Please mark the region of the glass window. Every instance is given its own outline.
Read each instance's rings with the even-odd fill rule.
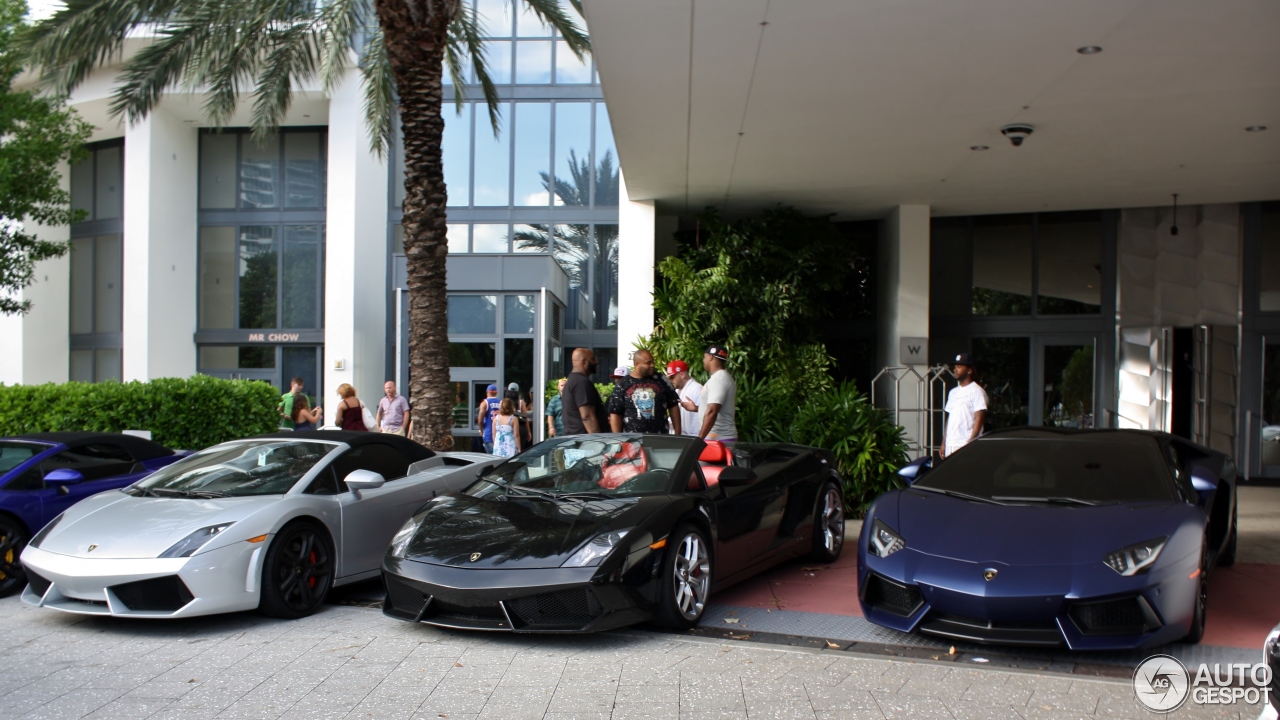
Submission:
[[[273,134],[260,144],[247,134],[241,144],[241,159],[240,174],[242,206],[246,208],[279,208],[279,134]]]
[[[94,264],[94,331],[99,333],[120,332],[122,328],[122,253],[119,235],[102,235],[95,239]]]
[[[672,490],[671,472],[690,447],[678,437],[633,434],[623,438],[605,438],[597,436],[572,436],[550,439],[497,466],[463,492],[481,498],[508,493],[511,486],[527,487],[539,493],[557,495],[573,493],[608,494],[624,497],[669,494]]]
[[[512,238],[512,252],[521,253],[546,253],[548,240],[545,225],[522,225],[514,226]]]
[[[471,334],[492,334],[496,332],[496,314],[497,296],[463,295],[450,295],[448,299],[447,320],[449,333],[462,335]]]
[[[473,204],[477,206],[508,206],[510,201],[509,184],[510,145],[508,136],[500,131],[496,136],[489,125],[487,113],[482,108],[481,117],[477,119],[477,131],[475,137],[475,147]],[[511,104],[503,104],[501,108],[504,120],[511,116]]]
[[[320,351],[319,347],[294,347],[286,346],[281,348],[282,364],[281,381],[283,385],[281,392],[289,390],[289,384],[292,378],[297,377],[302,378],[304,391],[313,392],[320,387],[320,377],[317,371],[319,363],[318,358]]]
[[[84,210],[85,215],[82,221],[93,219],[93,195],[94,161],[93,152],[83,160],[70,166],[70,183],[71,205],[74,210]]]
[[[510,84],[512,80],[512,42],[503,40],[490,40],[485,43],[485,66],[492,82],[499,85]]]
[[[276,365],[276,359],[275,348],[270,346],[240,346],[238,350],[238,368],[243,369],[274,369]]]
[[[1267,202],[1262,205],[1260,229],[1261,271],[1259,309],[1264,312],[1273,312],[1280,311],[1280,202]]]
[[[552,34],[551,28],[542,21],[526,3],[518,3],[523,9],[516,15],[516,31],[518,36],[525,37],[546,37]]]
[[[466,206],[470,204],[471,164],[471,119],[474,103],[467,103],[463,105],[461,113],[452,112],[446,108],[443,112],[445,123],[442,145],[442,153],[445,179],[447,187],[449,206]],[[403,164],[401,170],[398,207],[403,204]],[[403,152],[398,152],[397,157],[402,156]]]
[[[235,207],[236,180],[235,173],[238,133],[202,133],[201,138],[199,165],[199,187],[200,209],[229,209]]]
[[[95,152],[96,156],[94,218],[98,220],[120,218],[122,210],[122,147],[118,145],[99,149]]]
[[[232,346],[201,346],[198,351],[198,363],[202,370],[211,369],[239,369],[239,348]]]
[[[548,206],[550,202],[548,189],[551,155],[550,143],[551,139],[550,103],[520,103],[515,106],[515,204],[523,206]]]
[[[1029,315],[1031,311],[1032,263],[1032,220],[1028,215],[978,217],[973,220],[973,314],[980,316],[1006,316]]]
[[[249,496],[283,494],[289,490],[337,446],[330,444],[274,439],[262,439],[220,445],[201,451],[154,473],[128,491],[138,496],[144,493],[179,497],[220,496]]]
[[[1078,428],[1090,428],[1095,426],[1093,405],[1094,393],[1094,348],[1092,344],[1082,345],[1068,345],[1046,344],[1043,348],[1043,424],[1047,426]]]
[[[93,350],[86,350],[72,350],[70,353],[70,358],[69,379],[72,381],[83,382],[94,382],[93,363]]]
[[[386,444],[377,443],[351,449],[334,460],[333,468],[336,475],[344,480],[352,472],[359,469],[369,470],[378,473],[388,482],[405,477],[408,473],[410,462],[400,451]]]
[[[596,103],[595,152],[596,185],[595,196],[595,205],[614,206],[619,204],[618,170],[619,166],[607,109],[604,103]]]
[[[472,247],[472,253],[505,253],[509,252],[508,233],[509,226],[502,224],[477,224],[473,226]]]
[[[591,103],[560,102],[555,106],[555,166],[556,188],[554,200],[555,205],[588,206],[590,198],[591,154]]]
[[[569,47],[568,43],[562,40],[556,43],[555,56],[555,82],[559,84],[586,84],[591,82],[591,67],[590,56],[585,56],[583,60],[579,60]]]
[[[199,263],[199,326],[203,329],[230,329],[235,327],[236,307],[236,227],[201,227],[200,232]]]
[[[956,218],[935,218],[931,220],[930,235],[930,292],[931,314],[935,316],[962,316],[971,313],[972,272],[970,268],[973,253],[969,241],[969,218]],[[944,358],[956,352],[944,352],[936,356]],[[967,343],[956,351],[967,351]],[[937,344],[931,340],[931,350]]]
[[[586,329],[591,316],[591,311],[587,297],[587,286],[589,271],[590,249],[590,226],[585,224],[565,224],[555,226],[554,239],[554,257],[569,279],[569,297],[565,313],[565,328],[570,329]]]
[[[394,254],[405,255],[404,242],[404,232],[402,224],[395,224],[392,229],[392,250]]]
[[[473,6],[481,19],[484,35],[491,37],[511,37],[513,30],[513,3],[509,0],[475,0]]]
[[[469,418],[471,414],[471,404],[468,395],[468,383],[464,382],[452,382],[454,402],[451,413],[454,428],[470,428],[470,423]]]
[[[121,352],[119,348],[96,348],[94,352],[95,365],[94,382],[102,382],[112,380],[120,381],[122,377]]]
[[[504,332],[508,334],[530,334],[534,333],[536,308],[534,295],[506,295],[505,299],[504,314]]]
[[[406,168],[404,151],[403,132],[397,116],[393,136],[395,145],[392,151],[394,162],[394,172],[391,183],[392,187],[390,192],[392,207],[396,209],[403,209],[405,194]],[[449,182],[448,171],[446,166],[446,182]]]
[[[522,40],[517,43],[516,50],[516,82],[522,84],[547,84],[551,83],[552,41],[534,41]]]
[[[618,301],[618,226],[601,224],[594,227],[594,247],[595,263],[593,296],[595,329],[617,328]]]
[[[321,240],[321,228],[315,225],[287,226],[283,227],[284,243],[281,328],[318,328],[323,326],[320,320],[320,290],[323,246]]]
[[[1038,215],[1037,236],[1038,272],[1037,309],[1038,314],[1097,314],[1101,312],[1101,286],[1102,226],[1100,214],[1095,212],[1081,213],[1051,213]]]
[[[70,261],[70,330],[71,334],[86,334],[93,333],[94,312],[93,307],[94,293],[93,289],[94,275],[94,238],[75,238],[71,240]]]
[[[449,362],[451,367],[496,367],[496,342],[487,343],[449,343]]]
[[[469,235],[470,229],[468,224],[449,224],[447,227],[447,234],[449,253],[465,253],[469,252]]]
[[[285,157],[286,185],[285,199],[287,208],[315,208],[323,205],[324,166],[322,161],[321,134],[316,132],[291,132],[283,134]]]
[[[513,381],[518,384],[522,394],[527,395],[532,386],[533,376],[534,342],[532,338],[508,338],[503,341],[504,345],[504,375],[502,383],[503,388]]]
[[[277,328],[277,253],[275,241],[275,226],[244,226],[239,231],[239,328]]]
[[[996,429],[1027,425],[1029,421],[1028,401],[1030,378],[1030,337],[1005,337],[1001,338],[975,338],[972,342],[972,352],[979,367],[977,380],[988,396],[987,424],[989,429]]]

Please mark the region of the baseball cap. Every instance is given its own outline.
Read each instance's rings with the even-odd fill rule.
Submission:
[[[488,391],[497,391],[498,387],[494,384],[489,384],[486,389]]]
[[[519,392],[520,388],[518,383],[512,381],[507,387],[508,390]]]
[[[977,367],[976,362],[972,354],[968,353],[959,353],[954,358],[951,364],[954,365],[964,365],[970,367]]]
[[[630,374],[629,370],[625,365],[616,367],[610,377],[622,377]]]
[[[707,348],[706,353],[722,360],[727,361],[727,351],[723,346],[717,345],[712,345]]]
[[[666,365],[666,375],[672,376],[681,372],[688,372],[688,364],[681,360],[673,360]]]

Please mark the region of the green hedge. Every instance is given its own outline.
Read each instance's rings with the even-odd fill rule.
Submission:
[[[171,448],[199,449],[229,440],[272,432],[278,428],[277,406],[281,397],[274,387],[258,381],[224,380],[202,375],[185,379],[164,378],[146,382],[117,382],[0,386],[0,437],[35,432],[75,431],[117,432],[128,429],[149,430],[154,441]]]

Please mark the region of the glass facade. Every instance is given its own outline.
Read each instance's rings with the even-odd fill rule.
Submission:
[[[84,213],[81,220],[72,226],[70,258],[69,380],[93,382],[122,379],[123,249],[122,245],[123,183],[123,141],[111,141],[90,145],[88,157],[70,167],[71,207]]]

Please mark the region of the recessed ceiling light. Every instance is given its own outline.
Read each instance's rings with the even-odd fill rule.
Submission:
[[[1267,126],[1263,125],[1256,125],[1254,126],[1250,126],[1245,128],[1247,132],[1254,133],[1261,132],[1267,130]]]
[[[989,146],[983,145],[973,145],[970,149],[974,151],[984,151],[989,149]]]
[[[1077,49],[1077,53],[1083,55],[1091,55],[1101,53],[1103,49],[1099,46],[1084,46]]]
[[[302,117],[306,118],[310,118],[312,116],[308,114],[304,114]]]

